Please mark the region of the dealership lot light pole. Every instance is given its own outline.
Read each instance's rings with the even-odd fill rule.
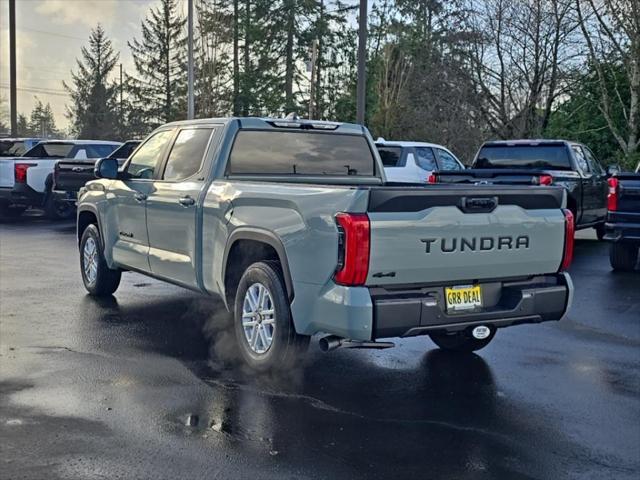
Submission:
[[[17,134],[17,106],[16,65],[16,39],[15,0],[9,0],[9,25],[10,33],[9,37],[10,61],[10,121],[11,135],[16,138]]]
[[[188,89],[187,119],[194,119],[194,69],[193,46],[193,0],[188,0],[188,85]]]
[[[367,0],[360,0],[359,19],[359,33],[358,48],[357,71],[357,77],[356,120],[358,124],[364,125],[365,121],[366,95],[366,55],[367,33],[367,13],[368,9]]]

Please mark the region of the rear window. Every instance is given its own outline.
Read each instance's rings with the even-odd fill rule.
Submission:
[[[402,148],[400,147],[395,147],[377,146],[377,149],[381,158],[384,167],[397,167],[401,166]]]
[[[375,174],[374,157],[364,136],[307,132],[256,131],[240,130],[237,135],[229,159],[228,174],[313,175],[352,176],[371,176]]]
[[[112,152],[109,156],[109,158],[121,159],[125,159],[129,157],[133,151],[141,142],[127,142]]]
[[[25,153],[25,157],[54,158],[68,158],[69,153],[73,148],[75,144],[61,143],[40,143],[27,152]]]
[[[474,163],[474,168],[532,168],[555,169],[570,169],[571,165],[567,148],[561,144],[556,145],[513,145],[485,146],[481,148]]]
[[[24,154],[26,150],[25,143],[24,141],[0,141],[0,156],[5,157],[9,157],[20,156]]]

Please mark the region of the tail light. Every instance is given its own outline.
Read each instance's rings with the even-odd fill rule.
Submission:
[[[543,174],[539,176],[539,185],[552,185],[553,181],[553,177],[551,175],[545,174]]]
[[[617,177],[612,177],[608,179],[608,183],[609,189],[608,187],[607,207],[609,211],[616,211],[618,206],[618,191],[619,181]]]
[[[37,166],[37,164],[32,164],[16,163],[14,165],[14,169],[15,183],[26,183],[27,169],[31,167]]]
[[[437,183],[437,175],[433,173],[431,173],[427,178],[427,183],[429,184],[433,184]]]
[[[572,262],[573,257],[574,243],[575,226],[574,221],[574,216],[572,212],[567,209],[562,209],[565,217],[565,236],[564,249],[562,261],[559,271],[564,271],[568,269]]]
[[[338,265],[334,276],[335,282],[341,285],[352,286],[364,285],[368,274],[370,247],[370,223],[367,214],[339,213],[336,217],[339,235],[339,244]]]

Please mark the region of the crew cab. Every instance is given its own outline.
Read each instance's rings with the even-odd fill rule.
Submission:
[[[587,146],[579,143],[562,140],[508,140],[485,142],[478,151],[470,168],[460,172],[436,172],[436,181],[442,183],[460,183],[506,185],[556,185],[564,187],[568,194],[568,207],[574,215],[576,223],[576,229],[595,228],[598,238],[602,240],[607,207],[608,175]]]
[[[498,328],[561,319],[571,304],[572,284],[567,270],[573,254],[573,215],[565,208],[566,191],[557,187],[446,185],[399,186],[387,183],[382,163],[368,131],[360,125],[302,120],[227,118],[170,123],[151,133],[119,171],[116,159],[100,159],[95,166],[98,179],[87,183],[79,192],[77,225],[82,281],[90,295],[113,295],[124,271],[134,271],[221,299],[234,316],[235,336],[243,359],[254,369],[289,368],[308,344],[311,334],[324,333],[319,345],[326,351],[338,347],[385,348],[394,345],[383,338],[428,335],[440,348],[458,351],[475,351],[489,344]]]
[[[19,157],[7,158],[0,158],[0,203],[3,213],[17,216],[30,207],[44,208],[45,212],[49,218],[56,219],[68,218],[73,214],[73,210],[68,205],[58,202],[52,192],[52,176],[55,162],[60,159],[67,158],[97,158],[106,156],[119,146],[120,142],[114,142],[90,140],[50,140],[39,143]]]
[[[379,138],[376,142],[376,146],[384,167],[386,177],[389,182],[416,184],[433,183],[434,179],[433,174],[439,170],[456,171],[464,170],[464,166],[451,151],[441,145],[422,142],[390,141]]]
[[[605,239],[611,242],[610,249],[610,264],[614,271],[632,271],[637,266],[640,246],[640,161],[634,173],[617,173],[608,180],[609,189],[608,198],[608,208]]]
[[[97,159],[91,158],[85,159],[71,159],[59,160],[55,163],[53,177],[53,187],[54,193],[60,202],[68,202],[75,204],[78,190],[88,181],[96,178],[94,174],[94,169]],[[116,149],[105,158],[116,159],[121,167],[126,160],[141,142],[138,140],[128,140]]]

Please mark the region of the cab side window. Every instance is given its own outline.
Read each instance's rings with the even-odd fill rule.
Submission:
[[[211,128],[188,128],[180,130],[169,155],[163,177],[164,180],[177,181],[185,179],[194,175],[200,170],[205,152],[210,138],[213,131]]]
[[[599,175],[603,175],[605,172],[604,170],[591,151],[587,148],[583,146],[583,150],[586,157],[588,163],[590,167],[593,172]]]
[[[166,130],[156,133],[151,137],[139,148],[131,159],[127,169],[129,176],[133,178],[146,179],[150,179],[154,178],[155,171],[168,144],[173,136],[174,130]]]
[[[460,164],[455,157],[448,152],[442,149],[438,148],[434,150],[436,150],[441,170],[445,170],[456,171],[463,170]]]
[[[437,169],[435,157],[433,152],[431,148],[425,147],[419,147],[415,149],[416,153],[415,159],[418,166],[424,170],[429,171],[433,171]]]
[[[574,153],[578,167],[583,173],[589,173],[590,171],[585,155],[581,147],[577,146],[571,146]]]

